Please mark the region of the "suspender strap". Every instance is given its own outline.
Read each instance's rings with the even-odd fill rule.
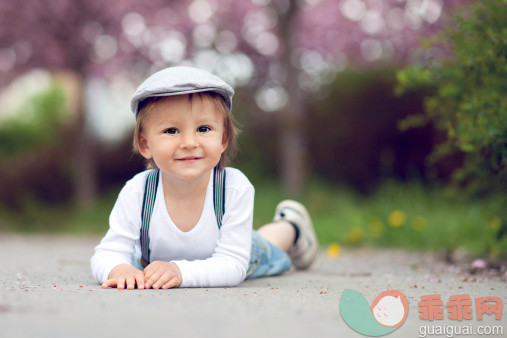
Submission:
[[[157,169],[151,171],[147,176],[142,209],[141,218],[142,220],[140,237],[141,249],[141,263],[144,267],[148,265],[150,261],[149,236],[149,230],[150,222],[155,202],[159,178],[159,172],[161,172]]]
[[[223,216],[225,212],[225,203],[224,199],[225,193],[225,179],[226,175],[225,170],[219,170],[216,166],[213,171],[213,181],[214,179],[213,185],[214,189],[213,190],[213,198],[214,210],[219,230],[221,229]]]
[[[141,256],[141,263],[144,268],[150,263],[149,236],[149,228],[155,202],[160,170],[156,169],[149,172],[146,181],[141,217],[142,221],[140,234]],[[222,221],[225,211],[225,179],[226,177],[225,170],[219,170],[215,167],[213,170],[213,203],[215,215],[219,230],[221,229]]]

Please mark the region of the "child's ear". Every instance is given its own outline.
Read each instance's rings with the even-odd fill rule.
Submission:
[[[143,133],[141,132],[139,135],[139,151],[142,156],[147,159],[153,158],[152,157],[152,155],[148,145],[147,139],[145,138]]]
[[[228,138],[225,132],[224,132],[223,136],[222,141],[223,152],[227,149],[229,141],[228,142]]]

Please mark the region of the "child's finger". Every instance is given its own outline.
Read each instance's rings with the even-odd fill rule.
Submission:
[[[102,285],[102,288],[105,289],[109,287],[114,285],[114,283],[112,279],[110,279],[106,280]]]
[[[149,289],[160,277],[163,274],[158,270],[157,269],[145,283],[145,288]],[[146,280],[146,277],[145,278]]]
[[[123,276],[121,276],[117,278],[117,288],[121,290],[123,290],[125,287],[125,277]]]
[[[138,289],[144,289],[145,283],[144,274],[142,273],[138,273],[135,275],[135,279],[137,286]]]
[[[178,281],[176,276],[173,276],[169,281],[162,286],[163,289],[165,289],[177,287]]]
[[[153,284],[153,288],[156,289],[160,288],[161,287],[167,283],[173,276],[173,275],[168,272],[170,271],[167,271],[163,274],[162,274],[160,278]]]
[[[131,275],[126,277],[126,281],[127,289],[132,290],[133,290],[135,285],[135,281],[134,276]]]
[[[144,275],[144,279],[147,280],[150,278],[157,269],[152,266],[153,265],[149,265],[144,269],[143,273]]]

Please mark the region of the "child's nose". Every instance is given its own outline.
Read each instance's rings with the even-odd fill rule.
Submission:
[[[196,136],[195,133],[184,133],[182,136],[181,145],[180,143],[181,148],[193,148],[197,146]]]

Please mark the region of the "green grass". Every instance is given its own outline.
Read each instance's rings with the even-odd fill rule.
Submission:
[[[26,201],[21,210],[8,210],[0,206],[0,230],[11,232],[30,233],[34,232],[51,233],[103,234],[107,231],[109,215],[115,202],[120,189],[109,192],[107,195],[101,197],[88,207],[78,207],[72,204],[56,205],[48,205],[34,200]]]
[[[307,188],[299,200],[306,205],[312,217],[317,234],[322,244],[327,245],[335,243],[343,246],[369,245],[385,247],[398,247],[420,249],[452,249],[461,248],[473,254],[498,256],[507,254],[507,235],[501,240],[495,239],[502,221],[505,221],[505,197],[495,196],[478,200],[463,197],[457,191],[441,188],[429,188],[418,182],[404,183],[390,181],[383,184],[374,195],[366,197],[342,187],[329,185],[322,182],[313,181]],[[275,205],[285,197],[277,184],[267,184],[256,187],[254,222],[256,228],[272,219]],[[398,219],[399,226],[393,226],[389,219],[394,210],[404,220]]]
[[[366,197],[340,186],[333,186],[314,179],[307,187],[299,200],[306,205],[312,217],[320,242],[325,246],[332,244],[347,246],[369,245],[384,247],[398,247],[418,249],[450,249],[461,248],[477,255],[505,256],[507,252],[507,235],[501,240],[496,239],[496,234],[505,218],[505,196],[493,196],[477,200],[463,197],[459,192],[442,188],[430,188],[418,182],[404,183],[389,181],[384,183],[373,195]],[[22,211],[17,212],[0,208],[0,231],[96,234],[103,234],[107,231],[109,214],[114,204],[119,190],[117,189],[99,199],[88,208],[80,208],[70,205],[48,206],[35,201],[27,202]],[[275,207],[285,196],[279,183],[273,182],[254,183],[256,187],[254,225],[255,229],[271,221]]]

